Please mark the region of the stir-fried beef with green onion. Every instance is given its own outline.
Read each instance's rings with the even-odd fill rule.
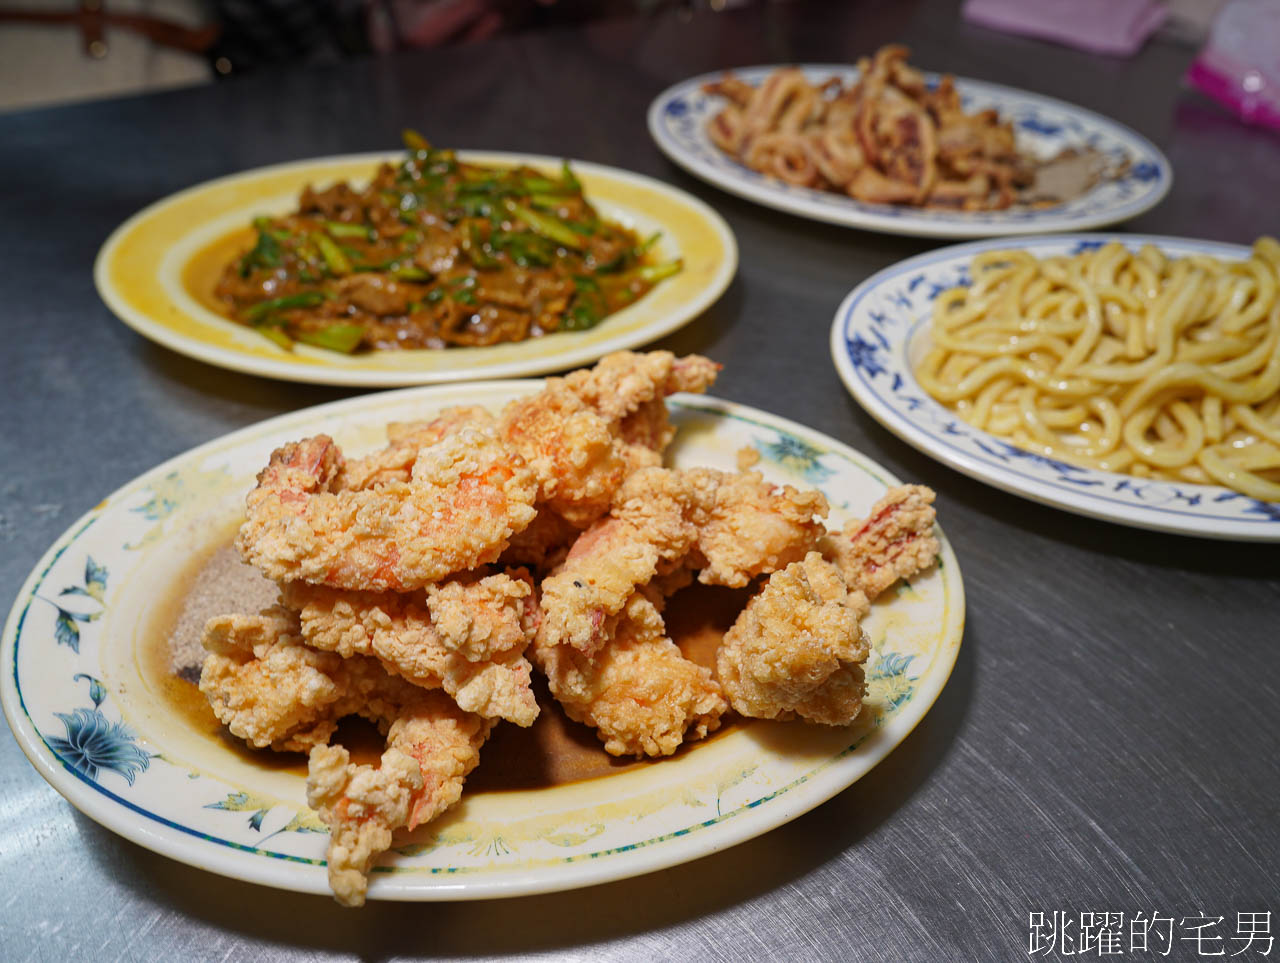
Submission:
[[[566,162],[556,177],[525,167],[502,169],[463,163],[450,151],[432,148],[420,136],[407,132],[405,161],[381,166],[368,186],[358,190],[343,182],[322,190],[305,187],[295,214],[255,220],[256,244],[227,268],[215,291],[234,317],[286,348],[298,341],[346,353],[365,349],[432,348],[517,341],[558,331],[589,329],[680,269],[680,261],[655,263],[648,254],[658,236],[645,239],[598,216]]]

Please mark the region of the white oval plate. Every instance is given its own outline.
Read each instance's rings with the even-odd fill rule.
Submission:
[[[157,631],[157,602],[175,591],[194,557],[242,514],[243,497],[272,449],[286,440],[327,431],[354,453],[381,445],[383,425],[463,402],[493,407],[539,386],[530,382],[503,382],[373,394],[299,412],[249,427],[175,458],[121,488],[72,526],[39,562],[15,602],[0,643],[0,702],[21,746],[41,775],[85,814],[128,839],[175,859],[238,879],[304,892],[327,893],[324,828],[306,807],[303,777],[256,767],[215,739],[195,733],[167,702],[141,656],[143,641]],[[906,737],[937,698],[957,658],[964,618],[964,593],[956,557],[944,537],[939,567],[890,593],[866,623],[874,648],[868,664],[868,710],[848,729],[757,721],[739,727],[674,758],[596,779],[540,790],[465,793],[459,806],[398,845],[375,869],[369,897],[406,900],[492,898],[558,890],[624,878],[697,858],[765,832],[809,810],[856,781]],[[705,397],[677,395],[671,406],[680,431],[672,461],[733,469],[737,449],[753,446],[768,477],[824,489],[838,521],[864,513],[894,479],[875,464],[831,438],[755,410]]]
[[[794,186],[749,169],[712,144],[706,132],[707,122],[724,107],[724,98],[703,92],[702,86],[725,75],[722,70],[682,81],[661,93],[649,107],[648,124],[652,137],[671,160],[713,185],[769,207],[821,221],[882,232],[927,237],[966,237],[1028,234],[1099,227],[1134,217],[1158,203],[1171,188],[1173,173],[1168,160],[1154,145],[1131,129],[1095,113],[1055,99],[986,82],[957,78],[955,84],[967,112],[993,107],[1013,123],[1020,146],[1045,159],[1068,147],[1094,146],[1116,164],[1127,160],[1130,166],[1124,177],[1098,185],[1080,197],[1053,208],[974,212],[961,212],[867,203],[835,193]],[[829,65],[801,65],[808,79],[817,83],[837,75],[847,84],[858,77],[856,67]],[[735,69],[734,73],[755,86],[781,64]],[[933,82],[939,74],[925,74]]]
[[[402,153],[371,153],[307,160],[261,168],[203,183],[156,202],[122,224],[102,246],[95,264],[95,281],[102,299],[119,318],[144,336],[175,351],[217,366],[269,377],[324,384],[380,387],[524,376],[560,370],[594,361],[608,352],[648,344],[695,318],[715,301],[731,281],[737,266],[737,244],[725,221],[704,202],[652,178],[588,162],[570,160],[588,198],[603,215],[647,235],[663,232],[655,250],[661,259],[683,258],[683,270],[588,331],[559,333],[515,343],[436,350],[373,351],[349,356],[300,344],[288,351],[212,309],[208,292],[192,288],[212,288],[208,270],[192,272],[206,250],[235,231],[247,229],[255,215],[288,213],[304,185],[367,180],[382,161],[400,160]],[[462,151],[458,157],[469,162],[505,166],[527,165],[558,173],[561,159],[535,155]],[[226,261],[239,252],[227,250]]]
[[[1225,539],[1259,541],[1280,541],[1280,504],[1263,502],[1222,487],[1145,479],[1071,465],[1029,452],[967,424],[928,394],[915,379],[913,363],[924,355],[933,301],[941,291],[969,282],[969,265],[977,252],[1014,247],[1041,257],[1070,254],[1116,240],[1134,250],[1150,242],[1174,258],[1199,253],[1225,259],[1247,259],[1250,248],[1232,244],[1157,236],[1121,234],[1084,234],[959,244],[907,259],[872,276],[849,294],[838,309],[831,331],[831,353],[840,377],[859,404],[888,429],[928,455],[983,482],[1030,499],[1080,514],[1136,527]]]

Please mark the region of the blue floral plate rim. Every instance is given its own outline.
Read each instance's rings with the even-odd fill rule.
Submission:
[[[1229,259],[1248,258],[1250,247],[1233,243],[1171,236],[1119,233],[1083,233],[975,241],[942,248],[903,260],[871,276],[852,290],[837,309],[830,332],[830,352],[840,378],[857,403],[888,430],[927,455],[975,479],[1024,498],[1081,515],[1133,527],[1178,534],[1238,541],[1280,541],[1280,504],[1260,501],[1223,487],[1145,479],[1062,463],[1021,449],[965,423],[925,392],[914,377],[908,354],[913,337],[928,321],[929,304],[940,291],[964,282],[972,256],[985,251],[1016,247],[1042,256],[1075,252],[1116,241],[1134,249],[1150,243],[1175,256],[1201,253]]]
[[[1003,115],[1011,117],[1023,137],[1031,138],[1049,154],[1063,147],[1090,144],[1119,160],[1128,160],[1130,169],[1122,178],[1100,184],[1079,198],[1053,208],[981,212],[944,211],[865,203],[828,192],[787,185],[745,167],[716,148],[705,134],[705,124],[724,101],[702,91],[702,85],[725,76],[726,70],[716,70],[680,81],[660,93],[651,103],[646,117],[652,138],[669,159],[701,179],[731,193],[778,210],[834,224],[908,236],[958,238],[1033,234],[1098,228],[1135,217],[1159,203],[1173,186],[1173,168],[1165,155],[1147,138],[1127,126],[1099,113],[1053,97],[986,81],[958,77],[954,80],[962,98],[999,109]],[[814,79],[857,77],[857,68],[846,64],[796,64]],[[785,64],[731,68],[734,74],[753,83]],[[925,72],[926,79],[934,83],[942,74]]]

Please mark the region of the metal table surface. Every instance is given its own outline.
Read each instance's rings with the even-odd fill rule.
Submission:
[[[921,455],[880,428],[843,390],[828,355],[828,326],[842,295],[872,272],[933,244],[827,226],[767,210],[704,185],[667,162],[645,133],[644,109],[667,84],[705,70],[759,62],[849,60],[890,40],[910,43],[916,63],[1061,97],[1113,116],[1151,138],[1172,157],[1177,181],[1165,203],[1127,225],[1131,230],[1248,242],[1280,224],[1280,138],[1240,125],[1180,86],[1191,51],[1155,42],[1132,60],[1105,59],[964,25],[953,2],[887,0],[854,4],[778,4],[726,14],[619,21],[351,64],[263,74],[208,87],[0,117],[1,465],[0,596],[11,600],[41,553],[75,518],[134,475],[194,445],[269,416],[352,394],[347,390],[272,381],[213,368],[154,346],[114,319],[93,291],[91,261],[110,229],[149,202],[207,179],[273,161],[392,147],[402,126],[415,126],[440,144],[566,155],[651,173],[711,202],[728,219],[741,245],[741,270],[720,303],[659,346],[708,354],[726,365],[715,393],[792,418],[848,442],[904,477],[936,488],[940,520],[958,552],[968,593],[968,622],[955,674],[916,732],[866,777],[816,810],[758,839],[690,864],[586,891],[463,904],[374,904],[343,912],[326,899],[270,890],[190,868],[124,841],[78,813],[37,775],[11,738],[0,739],[0,950],[4,960],[525,958],[966,960],[1026,958],[1030,913],[1141,912],[1178,920],[1171,959],[1196,959],[1205,948],[1236,952],[1239,913],[1280,910],[1280,742],[1276,720],[1280,612],[1277,549],[1155,534],[1063,514],[975,482]],[[1220,917],[1218,944],[1183,941],[1185,918]]]

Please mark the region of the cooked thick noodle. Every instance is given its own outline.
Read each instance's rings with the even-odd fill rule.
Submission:
[[[923,388],[971,424],[1028,450],[1067,462],[1151,478],[1223,485],[1258,499],[1280,501],[1280,242],[1261,237],[1246,261],[1224,261],[1201,254],[1172,260],[1150,245],[1134,253],[1115,242],[1077,255],[1039,259],[1022,250],[990,251],[973,259],[971,285],[943,292],[935,301],[931,347],[916,371]]]

